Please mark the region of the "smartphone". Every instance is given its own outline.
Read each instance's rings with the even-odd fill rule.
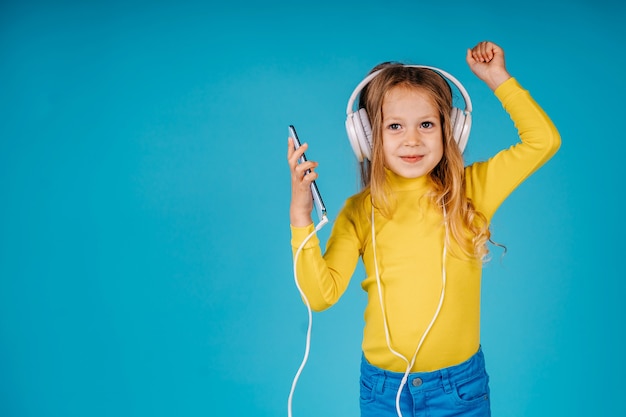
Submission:
[[[314,205],[320,221],[326,216],[326,208],[324,204],[319,190],[315,181],[311,182],[311,189],[313,201]],[[289,135],[293,140],[295,148],[296,150],[302,145],[299,139],[294,126],[290,124],[289,129]],[[307,161],[304,152],[299,160],[299,164],[300,163]],[[307,173],[311,171],[308,169]]]

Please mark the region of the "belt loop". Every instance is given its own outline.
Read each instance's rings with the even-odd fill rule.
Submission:
[[[379,371],[377,374],[376,389],[377,393],[382,394],[384,393],[384,384],[386,377],[386,373],[383,371]]]
[[[451,383],[450,382],[449,373],[447,368],[444,368],[440,370],[441,374],[443,389],[444,387],[444,392],[448,394],[452,391]]]

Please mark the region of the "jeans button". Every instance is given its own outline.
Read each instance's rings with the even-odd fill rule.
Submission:
[[[414,387],[418,387],[422,385],[423,382],[421,378],[418,377],[418,378],[413,379],[412,384]]]

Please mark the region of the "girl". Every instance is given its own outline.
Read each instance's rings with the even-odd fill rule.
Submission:
[[[381,71],[361,90],[359,102],[371,122],[371,154],[362,163],[362,191],[348,199],[337,217],[323,255],[317,237],[311,238],[302,249],[296,266],[298,281],[313,310],[320,311],[332,306],[346,289],[360,256],[367,272],[361,286],[368,294],[362,347],[360,416],[490,416],[488,378],[480,345],[479,324],[481,267],[486,258],[490,220],[501,203],[517,186],[554,155],[560,146],[559,134],[549,118],[506,69],[503,49],[491,42],[482,42],[467,51],[466,59],[471,71],[493,91],[516,125],[521,142],[486,161],[465,167],[451,117],[453,113],[451,88],[442,75],[435,70],[387,63],[373,69]],[[292,180],[290,215],[293,253],[313,230],[310,184],[317,178],[316,162],[297,163],[307,144],[296,150],[289,139],[288,158]]]

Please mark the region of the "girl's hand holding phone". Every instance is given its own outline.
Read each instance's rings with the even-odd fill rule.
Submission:
[[[308,144],[300,144],[294,127],[290,125],[287,158],[291,172],[292,194],[290,209],[290,221],[292,226],[299,227],[304,227],[313,223],[311,215],[314,204],[321,221],[326,212],[323,202],[315,181],[319,175],[313,170],[319,165],[313,161],[308,161],[304,153],[308,148]]]

